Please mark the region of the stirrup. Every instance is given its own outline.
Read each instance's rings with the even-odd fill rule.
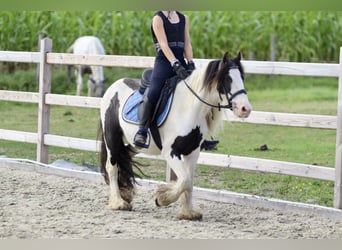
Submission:
[[[134,139],[133,140],[133,144],[138,147],[143,148],[148,148],[150,144],[150,135],[148,129],[147,131],[143,129],[139,129],[139,130],[135,135]],[[139,139],[140,139],[142,140],[140,141]],[[137,137],[141,137],[139,138]],[[143,137],[145,138],[142,138]]]

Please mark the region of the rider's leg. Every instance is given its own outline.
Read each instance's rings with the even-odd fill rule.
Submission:
[[[145,147],[148,134],[148,129],[153,113],[154,109],[154,105],[150,102],[146,94],[145,94],[143,98],[143,102],[140,104],[138,112],[139,122],[139,129],[136,135],[135,134],[134,143],[135,145],[141,147]]]

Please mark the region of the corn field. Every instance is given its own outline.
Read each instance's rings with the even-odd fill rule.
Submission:
[[[252,54],[254,60],[270,60],[271,36],[276,37],[276,57],[280,61],[315,62],[338,62],[339,56],[339,49],[342,45],[342,12],[317,11],[313,12],[307,11],[281,12],[251,11],[240,12],[236,11],[184,11],[190,18],[190,32],[195,58],[220,58],[223,52],[228,51],[235,55],[240,50],[247,60]],[[53,52],[66,52],[67,49],[77,37],[85,35],[94,35],[99,37],[103,44],[107,54],[153,56],[155,52],[151,36],[150,25],[154,11],[52,11],[0,11],[0,50],[27,51],[37,51],[39,36],[45,36],[53,39]]]

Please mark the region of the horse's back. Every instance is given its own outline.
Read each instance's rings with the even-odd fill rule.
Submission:
[[[122,78],[115,81],[115,82],[110,85],[105,94],[110,94],[117,91],[120,92],[128,92],[126,91],[132,92],[139,88],[140,80],[141,79],[129,78]]]
[[[72,46],[73,48],[73,53],[78,54],[96,54],[105,55],[105,51],[103,46],[99,38],[95,36],[82,36],[75,40],[75,41]]]
[[[115,95],[116,97],[122,106],[127,99],[133,92],[139,88],[140,80],[140,79],[127,78],[123,78],[116,81],[112,84],[109,87],[106,91],[101,101],[102,103],[101,108],[104,108],[109,105],[110,101]]]

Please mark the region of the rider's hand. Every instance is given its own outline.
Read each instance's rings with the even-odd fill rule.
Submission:
[[[188,70],[192,71],[195,70],[195,65],[193,61],[189,61],[187,65],[188,69]]]
[[[176,72],[177,76],[183,80],[187,78],[188,77],[188,73],[185,68],[181,65],[179,61],[175,61],[172,66],[173,70]]]

